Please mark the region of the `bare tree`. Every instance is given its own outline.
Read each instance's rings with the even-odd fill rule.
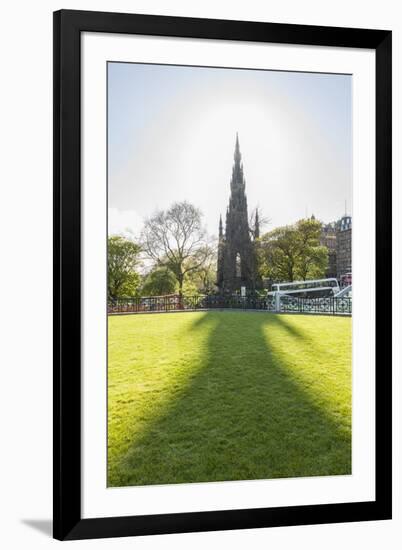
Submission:
[[[260,207],[256,207],[249,213],[249,230],[252,238],[258,238],[261,234],[261,230],[266,226],[271,223],[271,219],[264,215]],[[257,231],[258,234],[256,234],[256,224],[258,228]]]
[[[202,215],[200,210],[187,202],[179,202],[172,205],[168,210],[157,212],[145,222],[141,238],[143,249],[147,255],[151,259],[159,266],[168,267],[176,276],[179,286],[179,292],[182,296],[184,279],[186,274],[200,269],[210,256],[211,252],[206,232],[202,224]]]
[[[211,238],[208,243],[204,248],[200,249],[196,256],[189,261],[199,266],[188,274],[191,280],[196,286],[200,290],[204,292],[209,292],[215,287],[216,281],[217,247],[216,240]],[[198,258],[202,258],[205,260],[200,264]]]

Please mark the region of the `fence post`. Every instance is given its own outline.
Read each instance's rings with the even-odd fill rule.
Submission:
[[[277,291],[275,294],[275,312],[279,313],[280,311],[280,293]]]

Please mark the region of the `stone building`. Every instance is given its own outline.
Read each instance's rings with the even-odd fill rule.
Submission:
[[[255,239],[259,237],[259,228],[258,211],[255,218],[255,227],[250,231],[248,216],[247,199],[245,192],[245,181],[238,138],[237,134],[230,187],[230,196],[226,214],[225,231],[223,231],[222,217],[220,217],[219,224],[218,258],[217,267],[217,286],[221,292],[230,293],[238,291],[244,286],[250,292],[263,286],[257,271],[256,244]]]
[[[336,254],[337,274],[337,278],[340,279],[342,275],[352,272],[352,220],[351,216],[345,215],[336,224]]]
[[[342,218],[335,222],[323,224],[320,239],[320,244],[328,248],[328,254],[329,262],[326,277],[333,277],[339,280],[342,276],[352,272],[352,217],[345,214]]]

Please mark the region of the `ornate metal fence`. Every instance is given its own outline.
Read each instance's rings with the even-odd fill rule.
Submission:
[[[203,301],[203,307],[206,309],[250,309],[274,311],[275,309],[275,301],[272,296],[265,297],[251,296],[246,296],[244,297],[236,295],[228,296],[221,296],[207,295]]]
[[[206,295],[185,296],[173,295],[157,296],[133,298],[112,300],[108,302],[108,313],[139,313],[164,312],[186,310],[211,309],[257,309],[274,311],[275,307],[275,302],[271,296],[263,298],[253,297]]]
[[[163,312],[186,310],[196,310],[204,307],[202,304],[205,297],[203,296],[191,296],[181,297],[178,295],[168,295],[164,296],[158,296],[131,298],[125,299],[110,300],[108,303],[108,313],[140,313]]]
[[[280,312],[293,313],[331,314],[336,315],[351,315],[352,311],[352,298],[344,297],[339,298],[335,297],[313,298],[303,298],[287,296],[281,296],[280,301]]]
[[[114,300],[108,302],[108,313],[112,314],[125,313],[142,313],[203,310],[223,309],[262,310],[281,313],[327,314],[338,315],[352,315],[352,299],[331,297],[323,298],[301,298],[286,296],[280,296],[278,301],[271,295],[263,297],[253,296],[244,297],[235,295],[230,296],[208,295],[182,296],[176,295],[168,295]]]

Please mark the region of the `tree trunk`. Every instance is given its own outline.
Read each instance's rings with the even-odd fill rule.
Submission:
[[[183,285],[184,279],[183,275],[181,275],[178,277],[179,289],[179,296],[182,297],[183,293]]]
[[[178,278],[179,288],[179,308],[182,309],[183,309],[183,287],[184,277],[181,273]]]

